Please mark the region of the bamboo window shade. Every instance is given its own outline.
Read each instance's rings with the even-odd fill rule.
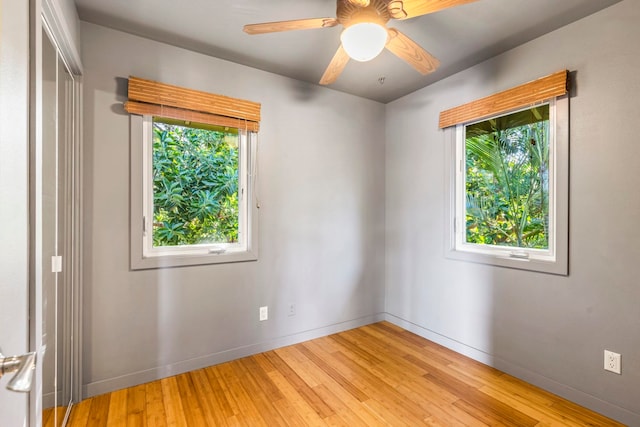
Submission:
[[[568,93],[568,70],[563,70],[553,74],[484,98],[441,112],[439,122],[439,128],[444,128],[473,121],[507,112],[515,109],[532,105],[555,97],[562,96]]]
[[[128,77],[128,100],[124,105],[126,111],[132,114],[145,115],[150,115],[177,120],[242,129],[257,132],[259,128],[261,104],[250,101],[228,97],[157,82],[136,77]]]

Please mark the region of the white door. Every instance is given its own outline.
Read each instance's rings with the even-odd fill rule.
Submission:
[[[29,192],[29,156],[28,131],[29,105],[28,101],[29,67],[29,1],[0,0],[0,243],[0,347],[5,356],[23,354],[29,350],[28,327],[29,299],[28,287],[29,255],[29,208],[28,204]],[[29,395],[5,390],[12,374],[8,374],[0,380],[0,426],[26,426],[28,421]]]

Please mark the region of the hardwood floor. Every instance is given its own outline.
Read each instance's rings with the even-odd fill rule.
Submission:
[[[61,426],[67,411],[67,407],[55,407],[44,409],[42,413],[42,427],[54,427]]]
[[[382,322],[203,369],[91,398],[76,405],[70,419],[70,427],[91,426],[376,426],[380,425],[399,426],[616,426],[623,425],[442,347],[386,322]]]

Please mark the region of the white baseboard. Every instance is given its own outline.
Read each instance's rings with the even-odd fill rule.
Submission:
[[[152,369],[132,373],[117,377],[89,383],[84,385],[82,396],[86,398],[145,383],[222,363],[259,353],[325,336],[377,322],[384,320],[385,314],[380,314],[368,316],[315,329],[301,332],[286,336],[280,337],[267,341],[233,349],[171,364],[157,367]]]
[[[384,320],[461,354],[513,376],[589,409],[630,426],[640,426],[640,415],[621,407],[609,403],[589,394],[560,383],[517,365],[457,341],[413,323],[385,312]]]

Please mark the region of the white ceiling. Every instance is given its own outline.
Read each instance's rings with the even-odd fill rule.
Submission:
[[[81,19],[278,74],[313,83],[318,82],[339,45],[340,27],[248,36],[242,30],[243,24],[318,17],[335,17],[336,0],[75,0]],[[405,21],[391,21],[388,25],[398,28],[441,61],[440,69],[425,77],[388,51],[368,63],[348,62],[345,71],[330,88],[386,103],[396,99],[498,54],[611,5],[621,0],[480,0],[476,2]],[[384,77],[384,84],[379,83],[379,77]]]

